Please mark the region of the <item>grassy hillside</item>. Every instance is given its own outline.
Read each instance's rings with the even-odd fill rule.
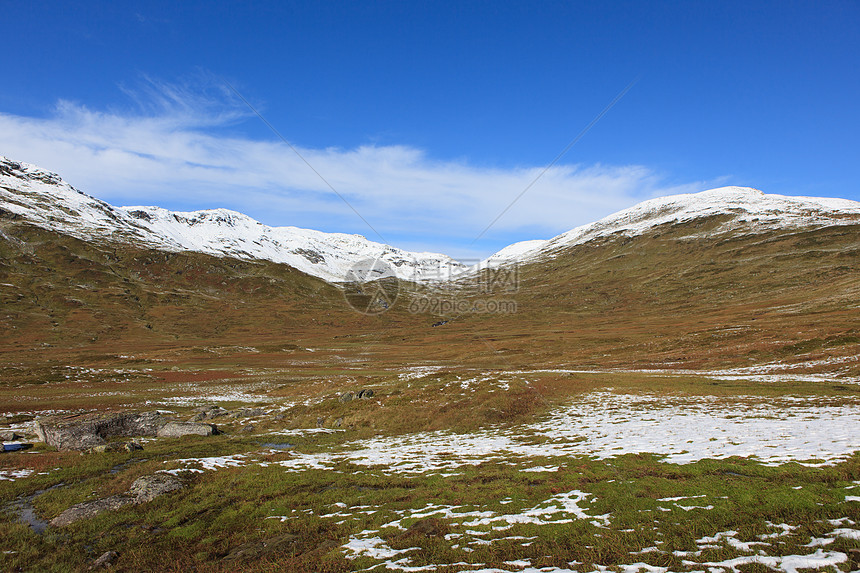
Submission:
[[[209,346],[255,347],[255,360],[265,362],[266,350],[300,347],[322,351],[309,359],[326,364],[331,350],[354,361],[393,365],[433,363],[502,368],[525,366],[557,367],[682,368],[735,367],[774,361],[813,360],[820,356],[860,355],[860,225],[715,237],[701,235],[719,222],[711,219],[666,227],[637,238],[613,236],[556,252],[552,257],[520,266],[514,281],[489,292],[468,284],[440,289],[402,283],[396,306],[382,315],[367,316],[352,311],[339,288],[283,265],[220,258],[194,253],[167,253],[119,245],[99,246],[5,219],[0,227],[7,238],[0,239],[0,348],[6,361],[42,357],[135,354]],[[483,301],[513,303],[516,312],[471,312],[466,308]],[[460,310],[449,310],[445,302],[460,303]],[[856,362],[848,361],[853,375],[858,373]]]

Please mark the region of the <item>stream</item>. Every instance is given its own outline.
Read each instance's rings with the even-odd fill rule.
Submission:
[[[64,486],[66,483],[60,483],[42,490],[39,490],[32,494],[18,499],[8,504],[7,508],[11,510],[17,514],[19,521],[28,525],[35,534],[42,534],[49,525],[49,522],[40,518],[36,512],[32,504],[33,500],[45,492]]]

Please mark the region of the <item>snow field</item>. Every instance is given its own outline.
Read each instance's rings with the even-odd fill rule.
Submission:
[[[793,460],[815,466],[834,463],[860,448],[860,407],[816,405],[808,399],[777,399],[765,404],[753,399],[675,398],[594,392],[552,413],[546,420],[516,429],[495,429],[466,434],[432,432],[349,443],[328,453],[311,454],[289,451],[287,460],[263,462],[253,455],[180,460],[191,471],[252,464],[282,468],[286,471],[327,470],[344,461],[400,476],[458,475],[464,465],[476,465],[486,461],[523,467],[522,471],[536,474],[563,471],[571,457],[582,456],[604,459],[627,453],[649,452],[663,455],[667,462],[686,463],[702,459],[749,455],[771,466]],[[357,523],[374,513],[386,516],[384,524],[353,534],[341,548],[348,558],[375,561],[368,571],[432,571],[451,563],[426,565],[416,559],[418,547],[395,549],[385,540],[394,532],[405,532],[417,519],[434,518],[443,519],[452,531],[445,536],[452,548],[469,555],[484,546],[506,540],[530,545],[534,538],[504,534],[515,526],[561,525],[581,521],[599,529],[612,527],[612,514],[590,511],[595,494],[573,489],[517,510],[516,500],[509,498],[492,507],[429,504],[413,510],[338,503],[316,517],[340,524]],[[838,539],[859,540],[860,532],[851,517],[829,520],[830,532],[807,542],[808,552],[779,556],[779,543],[796,534],[797,524],[766,522],[770,531],[751,540],[739,538],[736,530],[721,531],[696,539],[697,550],[671,552],[692,570],[738,572],[746,565],[758,563],[788,573],[804,569],[845,568],[849,556],[829,547]],[[536,567],[527,559],[507,561],[503,570],[465,561],[454,565],[462,571],[494,571],[498,573],[586,571],[571,561],[570,568]],[[715,502],[704,494],[658,498],[657,511],[711,511]],[[631,554],[630,563],[609,567],[597,566],[597,571],[664,572],[668,569],[641,562],[642,555],[669,552],[656,545]],[[846,488],[843,504],[860,503],[860,482]],[[741,555],[720,561],[708,561],[706,551],[722,549]],[[294,511],[286,515],[272,515],[267,518],[288,521],[313,510]],[[529,465],[531,458],[558,459],[555,465]],[[497,510],[513,503],[512,511]],[[542,437],[540,445],[529,437]]]

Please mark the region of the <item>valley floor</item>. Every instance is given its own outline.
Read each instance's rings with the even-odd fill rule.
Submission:
[[[860,385],[815,379],[758,381],[726,379],[729,374],[542,371],[462,371],[418,365],[398,372],[353,372],[343,378],[318,372],[284,385],[270,372],[242,372],[241,380],[201,371],[180,378],[141,376],[142,370],[90,372],[90,398],[124,399],[118,406],[157,409],[187,420],[199,406],[219,404],[225,413],[211,420],[225,432],[218,436],[143,440],[143,451],[84,455],[56,452],[44,445],[0,457],[0,496],[5,506],[0,525],[5,545],[0,561],[3,570],[84,570],[105,551],[117,551],[114,566],[117,570],[285,571],[662,572],[671,571],[858,571],[860,563]],[[59,529],[43,523],[74,504],[124,491],[135,478],[156,471],[180,476],[188,487],[143,505],[127,506]],[[33,415],[63,410],[64,382],[29,387],[33,410],[9,407],[6,427],[24,434]],[[369,399],[354,397],[364,387],[375,390]]]

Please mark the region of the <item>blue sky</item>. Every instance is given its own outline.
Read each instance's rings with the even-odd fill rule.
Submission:
[[[752,186],[769,193],[841,197],[860,201],[860,2],[554,2],[538,2],[12,2],[4,3],[0,34],[4,74],[0,89],[0,154],[57,171],[78,188],[117,205],[154,204],[173,209],[233,208],[269,224],[356,233],[408,249],[442,251],[457,257],[484,256],[516,240],[549,237],[654,196],[732,185]],[[632,89],[478,241],[474,239],[612,99],[634,80]],[[374,228],[370,228],[226,87],[233,85]]]

